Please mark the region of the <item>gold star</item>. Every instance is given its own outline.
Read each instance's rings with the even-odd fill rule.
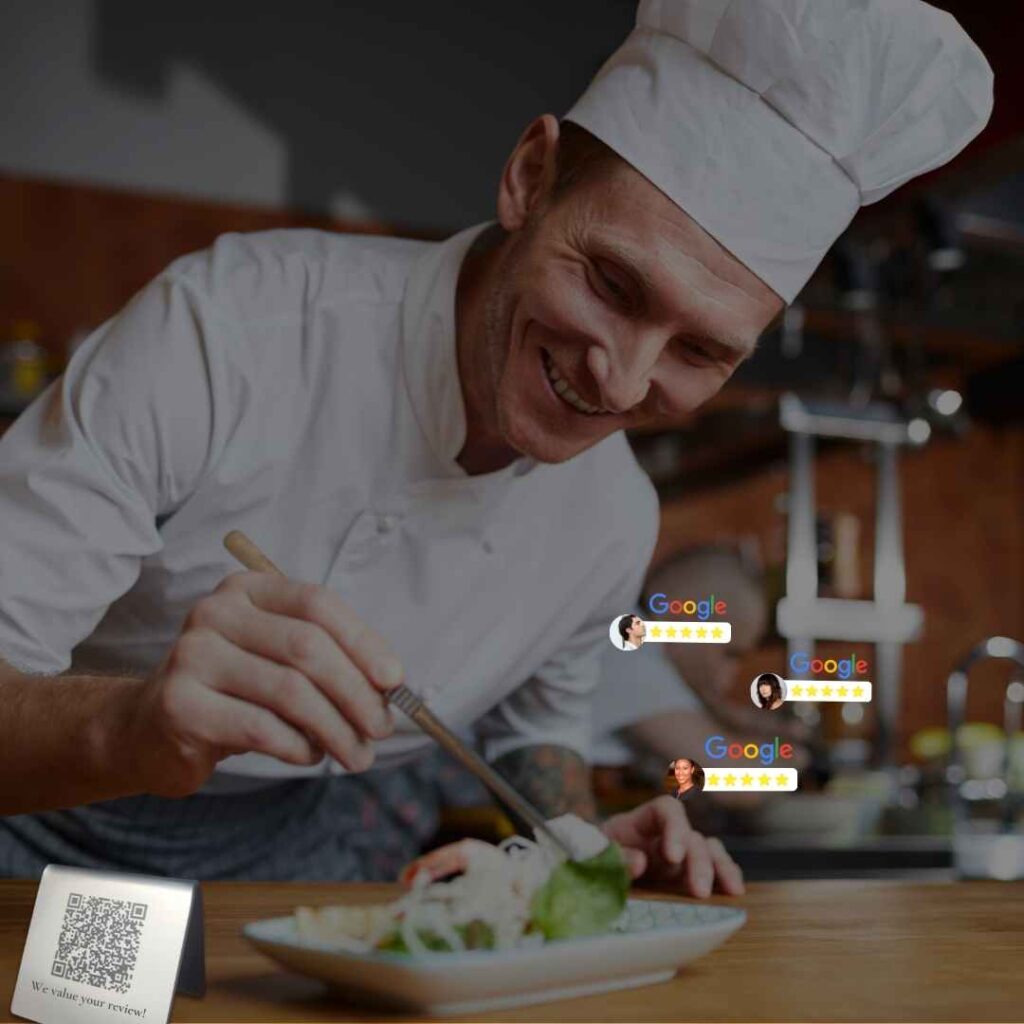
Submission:
[[[715,639],[719,639],[724,634],[721,628],[716,626],[712,631],[712,635]]]
[[[840,686],[837,691],[837,695],[841,698],[845,698],[848,692],[848,688],[845,686]]]
[[[806,688],[807,696],[809,697],[813,697],[817,696],[817,688],[814,686],[809,686]]]
[[[825,686],[822,690],[822,697],[831,697],[833,692],[831,686]]]
[[[681,634],[684,639],[690,638],[691,634],[691,630],[689,627],[685,627],[681,630]]]
[[[730,774],[725,777],[725,781],[728,786],[732,786],[735,785],[736,779],[735,775]]]
[[[709,775],[707,780],[709,785],[713,786],[717,786],[719,782],[719,776],[715,775]]]
[[[707,630],[702,627],[697,630],[697,635],[698,639],[702,639],[706,638]]]
[[[762,787],[770,786],[770,776],[767,774],[762,774],[759,779],[759,782]]]
[[[858,686],[853,689],[853,695],[856,699],[862,697],[864,692],[863,687]]]
[[[780,786],[785,786],[788,781],[787,775],[783,774],[779,774],[777,777],[777,784]]]
[[[674,627],[669,627],[666,631],[666,636],[673,639],[676,635],[676,631]]]
[[[753,783],[753,777],[748,773],[743,776],[741,781],[744,786],[751,786]]]
[[[660,637],[661,633],[660,627],[656,626],[650,630],[652,637]]]
[[[803,691],[801,685],[795,685],[790,688],[790,695],[797,697],[801,696]]]

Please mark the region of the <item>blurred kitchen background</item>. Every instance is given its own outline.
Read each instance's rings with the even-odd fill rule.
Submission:
[[[855,650],[870,660],[874,703],[802,708],[814,755],[797,794],[760,805],[724,807],[705,795],[693,815],[732,837],[730,845],[753,877],[871,874],[1024,874],[1020,819],[1024,789],[1024,659],[1024,547],[1024,118],[1020,4],[943,2],[984,50],[996,72],[996,106],[989,128],[957,160],[861,213],[777,329],[721,395],[670,432],[632,437],[636,453],[663,495],[662,530],[655,561],[701,544],[737,544],[762,567],[774,623],[762,646],[744,658],[732,699],[742,705],[752,675],[769,670],[786,675],[787,650],[841,656]],[[76,344],[173,258],[208,245],[222,232],[300,226],[438,237],[492,216],[495,183],[507,152],[532,116],[565,110],[632,24],[633,0],[521,0],[516,4],[230,0],[140,4],[122,0],[4,0],[0,22],[0,430],[58,372]],[[608,809],[633,800],[644,780],[619,776],[601,788]],[[481,811],[474,827],[499,827]]]

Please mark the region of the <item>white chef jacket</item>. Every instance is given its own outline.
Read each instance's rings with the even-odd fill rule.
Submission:
[[[556,743],[587,753],[590,702],[612,617],[633,606],[656,535],[657,506],[652,487],[618,433],[562,465],[546,465],[524,458],[497,472],[470,477],[455,462],[467,432],[455,350],[455,290],[462,259],[481,226],[436,243],[297,230],[222,236],[210,249],[178,259],[78,348],[64,375],[25,412],[0,442],[0,657],[22,670],[52,674],[68,669],[145,674],[161,660],[194,602],[239,567],[221,545],[228,530],[243,529],[291,577],[330,586],[387,639],[405,664],[407,682],[452,727],[474,726],[489,759],[525,745]],[[281,777],[342,768],[290,766],[262,754],[228,757],[218,773]],[[377,744],[379,765],[395,764],[431,741],[399,715],[395,735]]]

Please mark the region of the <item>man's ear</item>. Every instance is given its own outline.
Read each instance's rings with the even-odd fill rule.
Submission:
[[[507,232],[518,230],[527,222],[531,214],[548,195],[554,183],[560,126],[557,118],[550,114],[545,114],[535,120],[526,128],[506,162],[499,185],[497,204],[498,221]]]

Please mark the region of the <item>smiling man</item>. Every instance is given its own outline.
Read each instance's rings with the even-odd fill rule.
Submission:
[[[468,419],[479,437],[464,454],[478,468],[494,467],[523,451],[544,462],[564,462],[621,429],[668,422],[711,398],[755,347],[759,334],[783,306],[782,299],[715,241],[696,222],[600,140],[570,121],[561,124],[549,114],[532,123],[520,140],[502,178],[498,209],[504,243],[468,259],[465,345],[460,344],[460,368],[471,385],[466,390]],[[473,328],[487,340],[482,346],[467,341]],[[473,282],[486,282],[478,299],[473,296]]]
[[[397,767],[427,751],[429,740],[387,706],[386,692],[404,678],[452,728],[474,728],[485,755],[546,813],[594,813],[586,768],[589,704],[612,617],[634,603],[656,534],[656,498],[625,444],[623,428],[670,423],[717,393],[860,206],[956,153],[987,119],[992,84],[983,58],[950,18],[919,2],[678,1],[641,3],[637,27],[564,120],[545,114],[529,126],[509,157],[498,188],[497,221],[436,244],[298,231],[221,238],[210,250],[177,261],[79,348],[64,375],[14,426],[0,445],[0,805],[0,871],[36,875],[49,860],[206,877],[356,877],[362,869],[352,850],[379,842],[380,818],[353,810],[377,767]],[[742,877],[720,843],[693,831],[679,803],[665,796],[603,824],[626,847],[635,873],[677,879],[688,892],[740,891]],[[297,582],[235,570],[220,542],[229,529],[243,529]]]

